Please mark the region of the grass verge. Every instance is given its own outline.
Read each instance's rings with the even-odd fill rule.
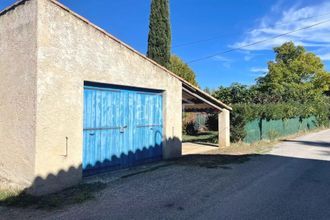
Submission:
[[[319,128],[312,130],[299,132],[299,133],[281,138],[276,140],[270,141],[261,141],[249,144],[242,142],[231,144],[231,147],[221,148],[217,148],[213,150],[206,151],[200,154],[193,154],[184,156],[175,160],[175,163],[179,165],[192,166],[197,166],[207,168],[215,168],[230,169],[230,164],[240,164],[250,160],[252,157],[268,153],[270,151],[274,148],[274,146],[283,140],[292,139],[306,134],[320,131],[326,128]]]
[[[306,131],[302,131],[292,135],[290,135],[273,140],[264,140],[250,144],[244,143],[245,142],[232,143],[230,147],[222,148],[221,148],[207,152],[209,154],[217,154],[222,153],[220,154],[237,155],[258,154],[265,154],[271,151],[276,145],[277,144],[284,140],[290,139],[294,139],[300,136],[316,132],[321,131],[329,128],[321,127],[320,127],[315,129]]]
[[[216,131],[210,131],[206,132],[201,132],[195,135],[183,135],[182,138],[183,142],[187,142],[200,143],[198,142],[205,143],[217,143],[218,139],[218,132]]]
[[[231,169],[231,167],[226,165],[235,164],[240,164],[248,161],[254,155],[235,155],[215,154],[194,154],[190,155],[186,155],[182,157],[175,160],[174,160],[176,165],[190,166],[194,166],[211,169],[217,168],[226,169]]]
[[[45,209],[46,210],[58,209],[65,206],[82,203],[88,200],[96,198],[94,194],[102,190],[106,187],[106,184],[98,182],[99,183],[84,184],[80,184],[76,186],[66,189],[60,192],[47,195],[43,196],[34,196],[27,194],[23,192],[7,191],[0,191],[0,206],[27,208]]]
[[[217,149],[205,152],[208,154],[226,154],[233,155],[256,154],[263,154],[267,153],[277,144],[283,140],[289,139],[293,139],[300,136],[311,133],[317,132],[326,129],[330,129],[327,127],[320,127],[315,129],[304,131],[299,132],[295,134],[283,137],[280,137],[273,140],[264,140],[256,142],[250,144],[242,142],[232,143],[230,147],[222,148]],[[183,142],[189,142],[201,144],[213,144],[217,143],[218,139],[218,133],[212,131],[210,132],[204,132],[194,136],[183,135]]]

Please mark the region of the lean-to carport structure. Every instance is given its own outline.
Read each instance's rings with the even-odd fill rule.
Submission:
[[[182,88],[183,110],[185,112],[195,112],[218,113],[218,143],[219,147],[225,147],[230,146],[230,111],[233,109],[230,107],[201,90],[195,87],[188,83],[183,81]]]

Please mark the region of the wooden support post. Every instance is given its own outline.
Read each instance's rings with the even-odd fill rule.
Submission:
[[[218,137],[219,139],[218,144],[219,142],[219,147],[226,147],[230,146],[230,111],[226,109],[223,109],[218,115],[218,123],[219,127],[218,131],[219,131]]]

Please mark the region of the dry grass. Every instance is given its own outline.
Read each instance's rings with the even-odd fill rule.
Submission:
[[[175,160],[173,160],[175,165],[190,166],[200,167],[202,168],[213,169],[217,168],[226,169],[231,169],[230,164],[241,164],[250,160],[250,158],[255,155],[241,155],[217,154],[219,153],[212,154],[206,153],[208,154],[198,154],[186,155],[182,157]]]
[[[86,201],[95,198],[95,193],[96,193],[102,190],[107,186],[103,183],[94,183],[92,184],[80,184],[76,186],[66,189],[60,192],[48,195],[42,196],[35,196],[29,195],[23,192],[7,190],[0,190],[0,206],[5,206],[25,208],[31,208],[44,209],[48,210],[57,209],[66,206],[85,202]]]
[[[277,139],[278,140],[268,141],[266,140],[253,143],[254,144],[249,144],[241,142],[235,143],[233,144],[229,147],[217,149],[211,151],[205,152],[208,154],[221,154],[236,155],[261,154],[265,154],[271,151],[275,146],[277,144],[284,140],[297,138],[297,137],[308,134],[309,133],[317,132],[325,129],[323,126],[319,128],[307,131],[303,131],[298,133]]]

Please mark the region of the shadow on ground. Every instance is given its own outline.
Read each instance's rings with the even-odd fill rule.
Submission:
[[[145,169],[137,169],[129,175],[122,175],[122,180],[104,185],[95,185],[87,190],[93,197],[103,186],[102,196],[98,196],[96,202],[86,203],[83,208],[79,205],[73,206],[61,212],[50,212],[45,215],[54,219],[82,219],[86,218],[91,219],[181,219],[189,218],[202,219],[240,219],[244,218],[253,219],[262,219],[266,216],[270,219],[286,219],[293,215],[298,219],[326,219],[329,215],[329,204],[330,198],[328,193],[330,185],[330,161],[316,159],[298,158],[276,155],[257,155],[251,154],[238,156],[221,154],[211,155],[189,155],[173,160],[145,165]],[[14,212],[0,213],[10,219],[24,217],[22,209]],[[69,195],[67,199],[73,201],[71,192],[78,192],[78,195],[84,194],[84,190],[72,188],[67,191]],[[32,217],[39,218],[43,213],[33,210]],[[150,209],[145,209],[141,212],[141,207],[157,207]],[[41,198],[39,204],[41,204],[45,197]],[[113,172],[106,174],[112,176]]]
[[[43,190],[47,190],[47,185],[51,189],[57,186],[59,182],[64,181],[68,181],[70,176],[78,175],[77,173],[81,172],[81,167],[77,168],[72,167],[67,171],[62,170],[56,175],[51,174],[46,178],[37,177],[31,186],[20,192],[11,190],[0,191],[0,206],[12,207],[25,208],[32,208],[48,210],[56,209],[61,208],[65,206],[82,203],[88,200],[95,198],[95,194],[106,188],[106,184],[99,182],[89,184],[79,183],[71,187],[59,191],[60,192],[37,196],[32,194],[39,186]]]
[[[241,164],[250,160],[251,157],[255,157],[259,155],[253,154],[241,155],[237,155],[215,154],[210,155],[204,154],[192,154],[190,155],[186,155],[174,160],[171,160],[177,165],[192,166],[196,166],[204,168],[220,168],[227,169],[231,167],[226,166],[224,165],[235,164]]]
[[[0,206],[9,206],[26,208],[33,207],[33,208],[48,209],[60,208],[67,205],[71,205],[84,202],[95,197],[96,193],[106,188],[107,184],[100,182],[88,183],[81,183],[81,178],[84,173],[83,171],[82,164],[77,167],[72,166],[67,170],[59,170],[56,174],[50,173],[46,178],[38,176],[32,182],[31,186],[20,192],[8,191],[0,191]],[[88,164],[84,171],[89,170],[95,170],[94,174],[98,172],[103,173],[111,170],[115,170],[128,167],[125,165],[136,165],[141,164],[144,162],[152,162],[155,160],[154,155],[162,152],[162,146],[156,144],[153,146],[142,146],[138,148],[134,152],[122,153],[119,155],[111,155],[102,161],[93,161],[93,164]],[[166,140],[166,143],[175,146],[182,142],[177,138],[171,138]],[[63,186],[73,186],[69,188],[63,189]],[[156,160],[161,160],[161,157],[157,157]],[[155,138],[159,134],[155,133]],[[51,192],[58,192],[56,193],[48,194]]]
[[[134,191],[124,185],[130,181],[145,181],[149,184],[170,186],[175,183],[176,188],[181,192],[188,195],[190,190],[187,186],[187,182],[182,182],[176,177],[180,176],[191,181],[191,187],[193,187],[206,178],[214,178],[222,173],[221,169],[231,170],[225,175],[237,175],[237,169],[242,171],[250,167],[248,173],[243,172],[237,177],[237,181],[242,181],[242,184],[253,180],[273,170],[286,164],[294,168],[286,169],[281,172],[276,180],[280,181],[283,174],[284,178],[288,178],[300,171],[304,166],[308,168],[304,175],[308,185],[311,181],[324,182],[318,187],[325,186],[329,186],[329,178],[324,175],[328,173],[330,165],[329,161],[316,160],[312,159],[294,158],[283,156],[250,154],[242,155],[212,154],[194,154],[192,155],[186,155],[176,159],[159,162],[155,162],[136,168],[129,169],[129,172],[124,171],[119,178],[124,182],[119,182],[125,190]],[[96,183],[80,184],[64,190],[60,192],[44,196],[31,196],[25,192],[1,197],[0,191],[0,206],[44,209],[49,210],[62,208],[62,207],[84,202],[90,199],[96,198],[101,191],[107,191],[111,190],[109,183],[94,182]],[[49,175],[46,179],[38,178],[34,181],[33,187],[26,191],[33,190],[37,187],[46,187],[75,175],[81,175],[81,167],[68,169],[70,170],[66,172],[61,170],[57,175]],[[295,142],[305,144],[311,146],[320,146],[326,149],[330,146],[328,142],[298,141],[285,140],[288,142]],[[160,175],[171,166],[170,172],[176,178],[166,179],[150,178],[149,174],[156,175]],[[195,169],[178,169],[174,166],[181,166],[192,167]],[[145,196],[149,198],[155,197],[157,195],[146,194]],[[243,166],[230,166],[236,164],[243,164],[247,164]],[[253,163],[246,163],[253,159],[257,164]],[[114,174],[110,172],[106,175],[110,176]],[[209,168],[209,172],[203,172]],[[284,172],[292,172],[287,175]],[[192,177],[191,171],[195,173]],[[130,178],[137,175],[137,178]],[[160,193],[164,190],[159,189]],[[326,150],[324,153],[329,154]],[[316,194],[321,192],[313,192]],[[316,197],[314,201],[318,201]],[[213,169],[220,169],[218,171]],[[269,183],[275,180],[271,180]]]
[[[67,206],[82,203],[88,200],[95,198],[96,194],[104,189],[108,186],[108,183],[99,182],[89,183],[82,183],[59,192],[47,195],[37,196],[30,195],[29,193],[39,187],[44,187],[48,185],[51,187],[55,183],[69,176],[75,175],[81,171],[81,167],[77,168],[71,168],[68,172],[60,171],[58,175],[49,175],[47,179],[38,178],[34,181],[33,186],[18,194],[14,193],[5,195],[0,193],[0,206],[41,209],[48,210],[58,209]],[[124,171],[122,176],[120,176],[121,179],[125,179],[133,176],[145,174],[151,172],[155,172],[162,168],[175,165],[184,166],[195,166],[203,168],[212,168],[231,169],[231,167],[225,165],[243,163],[249,160],[253,155],[231,156],[233,155],[187,155],[179,158],[160,162],[155,162],[145,165],[141,168],[132,168],[132,170]],[[111,175],[110,171],[107,175]]]
[[[283,140],[283,142],[287,142],[301,144],[309,146],[322,147],[330,147],[330,142],[315,141],[311,141],[295,140],[289,140],[285,139],[287,140]]]

